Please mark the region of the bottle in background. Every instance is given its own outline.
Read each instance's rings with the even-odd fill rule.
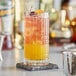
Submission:
[[[71,23],[72,33],[72,37],[71,42],[72,42],[76,43],[76,17],[72,19]]]
[[[51,43],[57,46],[60,46],[64,44],[65,43],[69,43],[71,40],[71,34],[72,36],[70,25],[70,20],[69,22],[68,18],[66,19],[67,16],[66,11],[67,10],[61,10],[59,14],[58,15],[59,17],[56,22],[53,23],[53,25],[51,25],[50,30],[51,34],[50,39]]]
[[[14,25],[13,27],[14,21],[14,10],[13,1],[11,0],[0,0],[0,32],[4,32],[6,34],[4,40],[3,46],[3,50],[9,50],[13,49],[14,37],[13,36],[14,32],[13,29]]]
[[[63,43],[70,43],[71,41],[72,33],[70,25],[70,21],[67,10],[60,10],[62,11],[61,18],[62,22],[61,20],[61,27],[62,25],[61,29],[63,33]]]

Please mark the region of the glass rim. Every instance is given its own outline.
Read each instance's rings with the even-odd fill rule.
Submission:
[[[32,18],[40,17],[45,18],[49,18],[49,14],[50,13],[46,12],[40,14],[32,15],[32,16],[28,13],[30,12],[26,12],[29,14],[25,14],[25,17],[34,17]]]

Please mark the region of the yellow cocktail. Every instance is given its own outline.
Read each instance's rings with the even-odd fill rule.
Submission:
[[[36,64],[40,64],[38,63],[42,64],[46,64],[48,62],[44,62],[48,60],[49,56],[49,24],[48,13],[43,13],[38,15],[26,16],[25,19],[25,24],[24,29],[25,27],[24,32],[24,57],[26,61],[26,63],[28,63],[32,65],[35,63]]]

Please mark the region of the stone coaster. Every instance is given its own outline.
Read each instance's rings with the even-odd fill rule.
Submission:
[[[17,62],[16,67],[22,69],[29,71],[36,71],[45,70],[49,70],[58,69],[58,66],[55,64],[49,63],[48,65],[44,66],[30,66],[26,65],[23,63],[18,63]]]

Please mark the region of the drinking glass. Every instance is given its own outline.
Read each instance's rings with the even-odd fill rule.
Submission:
[[[24,54],[25,64],[32,65],[47,65],[49,62],[49,21],[48,14],[49,13],[45,12],[39,15],[31,15],[33,16],[27,15],[25,18],[24,33]]]
[[[73,46],[68,48],[63,52],[63,63],[64,65],[63,66],[65,75],[68,76],[76,75],[76,45]]]
[[[2,55],[1,52],[3,43],[4,38],[4,34],[0,33],[0,61],[4,60],[2,59]]]
[[[68,13],[71,23],[72,34],[72,38],[71,41],[75,43],[76,43],[76,7],[71,7],[71,9],[69,9]]]

